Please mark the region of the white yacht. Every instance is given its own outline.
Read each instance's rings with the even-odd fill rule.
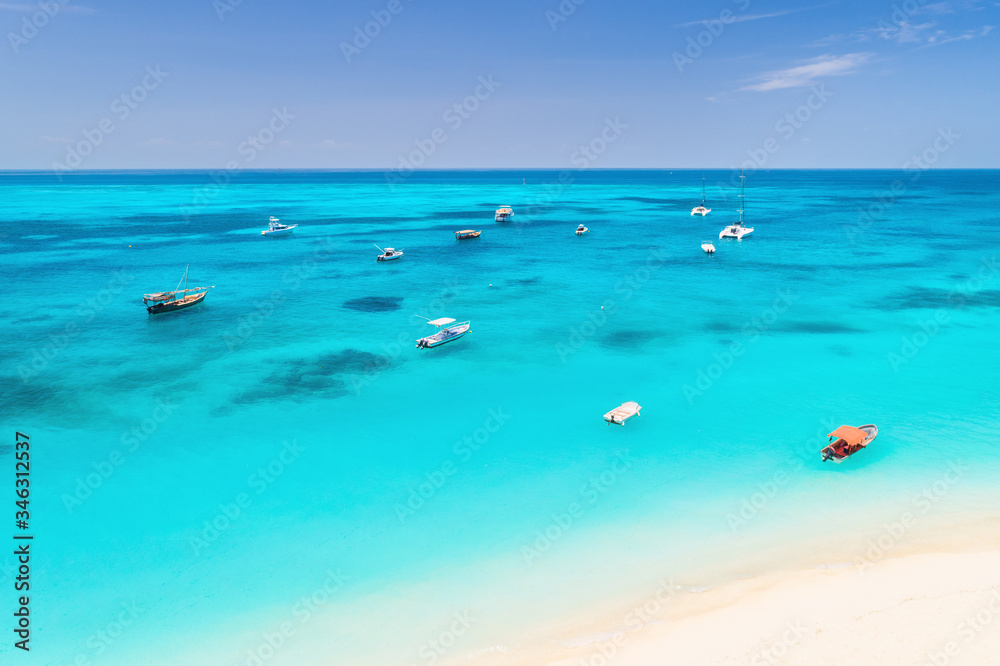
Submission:
[[[702,200],[701,204],[692,209],[691,215],[697,215],[704,216],[711,212],[711,210],[705,206],[705,178],[703,173],[703,187]]]
[[[739,214],[739,218],[737,222],[724,228],[719,235],[719,239],[730,238],[735,238],[739,240],[753,232],[755,228],[743,226],[745,207],[744,185],[745,177],[741,169],[741,191],[739,196],[740,200]]]
[[[498,208],[495,214],[495,222],[504,222],[509,221],[511,217],[515,214],[510,206],[503,206]]]
[[[298,225],[287,225],[280,223],[279,218],[272,216],[269,219],[269,228],[260,232],[264,236],[278,235],[291,234]]]
[[[383,249],[375,244],[375,247],[383,254],[377,255],[377,261],[387,261],[399,259],[403,257],[403,251],[388,247],[383,250]]]

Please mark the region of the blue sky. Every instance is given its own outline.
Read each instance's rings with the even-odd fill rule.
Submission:
[[[0,169],[47,169],[73,161],[73,168],[247,168],[383,168],[410,165],[424,168],[571,167],[582,145],[602,148],[592,161],[594,168],[731,168],[749,159],[762,159],[769,168],[844,167],[900,167],[949,133],[948,149],[938,151],[934,167],[997,167],[1000,148],[1000,3],[995,0],[791,2],[728,0],[694,3],[593,0],[499,0],[476,3],[447,0],[375,0],[355,1],[175,0],[165,4],[97,0],[3,0],[0,4]]]

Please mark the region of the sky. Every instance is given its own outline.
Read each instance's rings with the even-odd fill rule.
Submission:
[[[863,0],[797,3],[767,0],[689,2],[606,0],[337,0],[175,0],[165,3],[110,0],[0,0],[0,169],[56,170],[173,168],[322,168],[341,169],[558,168],[732,168],[751,161],[767,168],[902,168],[923,154],[933,168],[995,168],[1000,164],[1000,3],[996,0]]]

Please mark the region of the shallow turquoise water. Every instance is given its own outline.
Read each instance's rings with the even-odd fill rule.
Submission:
[[[472,604],[482,620],[461,638],[466,649],[503,642],[516,626],[600,599],[647,576],[705,575],[762,548],[840,530],[863,543],[959,460],[964,472],[933,510],[959,513],[996,507],[1000,282],[994,260],[1000,239],[1000,172],[771,171],[747,178],[747,223],[757,230],[742,242],[716,240],[737,206],[730,172],[707,173],[709,217],[687,214],[700,199],[700,171],[573,172],[570,186],[555,172],[420,172],[390,191],[380,173],[250,173],[221,188],[200,172],[77,175],[58,183],[45,175],[4,174],[0,184],[8,225],[0,241],[8,290],[2,303],[4,424],[32,435],[36,662],[245,664],[269,631],[287,621],[296,629],[269,663],[352,663],[428,663],[420,648],[452,614]],[[820,431],[868,421],[882,429],[872,448],[840,467],[819,463]],[[150,319],[140,295],[173,287],[188,263],[193,285],[217,285],[202,307]],[[415,350],[412,341],[430,330],[415,314],[472,320],[470,335],[435,350]],[[642,416],[623,428],[606,426],[600,416],[627,399],[643,404]],[[332,570],[344,582],[304,620],[295,603],[320,590]],[[270,214],[301,225],[292,238],[264,239],[258,234]],[[405,249],[404,260],[379,265],[372,243]],[[732,519],[757,492],[768,498],[744,525]],[[127,615],[122,604],[142,609],[110,642],[101,635]],[[495,224],[491,214],[501,203],[514,206],[515,223]],[[477,240],[456,242],[452,232],[466,227],[485,230]],[[859,224],[859,212],[881,198],[885,206]],[[699,251],[705,239],[715,239],[714,257]],[[579,221],[593,233],[574,236]]]

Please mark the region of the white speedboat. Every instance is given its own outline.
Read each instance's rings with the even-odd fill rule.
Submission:
[[[701,244],[701,247],[705,253],[710,254],[714,254],[715,248],[713,244],[709,241],[706,241]]]
[[[269,219],[269,229],[260,232],[264,236],[291,234],[298,225],[289,225],[281,224],[278,218],[271,216]]]
[[[470,329],[471,325],[470,321],[461,322],[456,324],[455,319],[449,318],[440,318],[433,320],[428,320],[429,324],[435,326],[438,330],[433,334],[416,340],[416,348],[432,348],[458,339],[466,334]]]
[[[702,200],[701,204],[693,208],[690,215],[697,215],[704,216],[711,212],[711,210],[705,206],[705,178],[703,173],[703,193]]]
[[[585,225],[581,224],[580,224],[576,230],[576,232],[575,230],[576,235],[582,235],[586,233],[589,233],[590,231]]]
[[[396,250],[390,247],[383,249],[376,245],[374,246],[383,254],[377,255],[377,261],[389,261],[399,259],[403,257],[403,250]]]
[[[511,207],[507,206],[502,207],[498,208],[495,214],[495,222],[504,222],[509,220],[514,214]]]
[[[739,218],[737,222],[726,227],[720,232],[719,239],[730,238],[735,238],[739,240],[753,232],[755,228],[743,226],[745,207],[744,182],[745,178],[741,169],[741,191],[739,196],[740,200],[739,214]]]

